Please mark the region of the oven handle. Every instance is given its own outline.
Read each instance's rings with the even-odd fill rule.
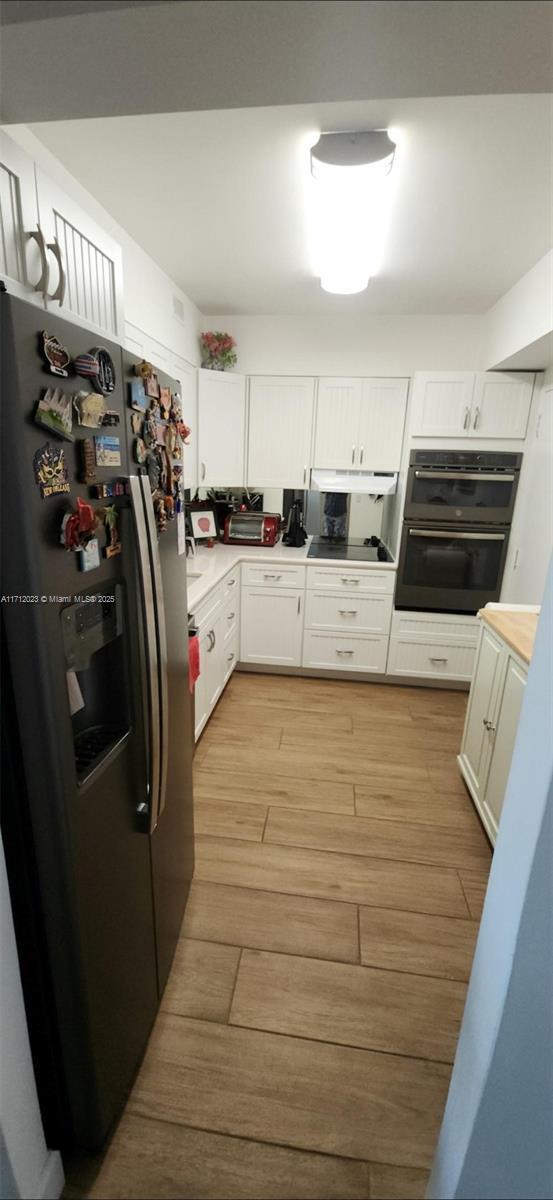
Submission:
[[[415,478],[420,479],[438,479],[482,481],[498,481],[506,483],[514,482],[515,478],[514,474],[475,472],[471,473],[465,472],[435,471],[431,470],[425,471],[415,470]]]
[[[409,529],[408,533],[410,537],[421,537],[454,540],[505,540],[507,534],[503,533],[487,533],[475,531],[473,532],[456,532],[455,530],[447,531],[442,531],[418,529]]]

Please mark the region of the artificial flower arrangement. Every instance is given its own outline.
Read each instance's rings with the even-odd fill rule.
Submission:
[[[231,335],[218,331],[207,331],[200,334],[202,361],[202,368],[224,370],[235,365],[237,361],[237,355],[235,350],[236,342]]]

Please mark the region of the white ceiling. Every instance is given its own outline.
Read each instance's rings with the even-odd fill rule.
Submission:
[[[550,248],[552,240],[551,145],[552,110],[549,96],[455,97],[186,113],[49,123],[31,126],[37,135],[73,174],[136,239],[206,314],[397,313],[478,313],[486,310]],[[337,297],[323,293],[310,267],[304,191],[310,135],[320,130],[391,126],[398,127],[401,139],[396,164],[396,195],[382,271],[359,296]]]

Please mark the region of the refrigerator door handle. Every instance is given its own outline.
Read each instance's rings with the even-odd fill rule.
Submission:
[[[149,479],[147,475],[138,476],[143,496],[143,505],[147,528],[150,558],[150,567],[155,609],[157,641],[159,704],[160,710],[159,728],[160,732],[159,747],[159,783],[157,819],[165,809],[168,759],[168,739],[169,717],[168,688],[168,663],[166,629],[163,587],[156,521]]]
[[[152,833],[156,827],[159,813],[160,767],[160,702],[156,614],[143,489],[140,476],[129,476],[130,494],[137,545],[139,569],[139,577],[143,614],[143,625],[146,657],[148,734],[149,746],[148,811],[148,832]]]

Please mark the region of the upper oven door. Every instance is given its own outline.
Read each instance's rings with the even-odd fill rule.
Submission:
[[[396,595],[396,607],[445,611],[474,613],[487,602],[499,600],[502,579],[509,535],[507,530],[469,528],[459,529],[413,525],[407,521],[403,528]]]
[[[518,471],[495,472],[436,469],[411,465],[409,469],[404,519],[422,521],[443,521],[511,524],[518,479]]]

